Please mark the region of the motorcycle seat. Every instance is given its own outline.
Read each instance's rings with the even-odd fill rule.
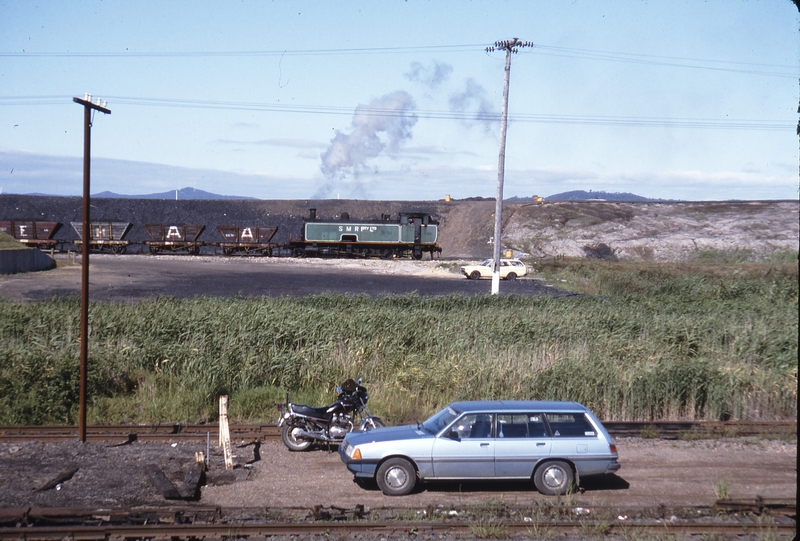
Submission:
[[[327,412],[330,406],[324,407],[319,407],[317,408],[306,405],[293,404],[293,412],[310,417],[326,420],[330,420],[332,418],[332,414]]]

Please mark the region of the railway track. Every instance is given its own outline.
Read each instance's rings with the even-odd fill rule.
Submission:
[[[445,535],[484,537],[507,537],[517,535],[548,538],[557,535],[575,535],[581,537],[597,537],[603,535],[622,535],[629,539],[647,534],[677,539],[699,535],[712,535],[724,538],[737,538],[745,535],[790,540],[796,533],[796,501],[759,501],[731,502],[711,507],[693,507],[674,509],[642,507],[628,510],[600,507],[589,509],[563,505],[540,508],[503,506],[437,509],[387,508],[365,509],[361,505],[351,510],[338,508],[227,509],[210,507],[181,507],[140,509],[26,508],[0,510],[0,539],[48,540],[52,539],[95,540],[115,539],[268,537],[282,535],[335,535],[343,537],[353,533],[384,539],[388,536]]]
[[[204,441],[208,438],[218,438],[219,428],[218,424],[176,424],[142,425],[107,425],[87,426],[85,439],[89,442],[109,442],[124,443],[136,441],[155,442],[180,441]],[[78,438],[77,426],[63,425],[65,426],[0,426],[0,442],[29,441],[56,442],[65,441]],[[229,426],[231,439],[261,440],[260,439],[280,438],[280,431],[275,424],[239,424]]]
[[[720,422],[712,421],[682,422],[673,421],[631,422],[604,421],[605,428],[615,437],[641,437],[657,439],[689,439],[754,436],[797,436],[797,421],[749,422]],[[218,437],[218,424],[199,424],[165,423],[156,425],[100,425],[87,427],[87,441],[96,442],[128,443],[133,441],[160,442],[181,440],[186,441],[201,441]],[[0,426],[0,442],[29,441],[56,442],[77,439],[78,430],[76,426]],[[230,424],[231,439],[240,440],[258,440],[280,438],[280,432],[275,424]]]

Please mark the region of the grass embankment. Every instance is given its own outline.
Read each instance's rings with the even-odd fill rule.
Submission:
[[[603,419],[628,420],[693,419],[796,419],[797,405],[798,317],[798,264],[649,264],[560,261],[538,266],[539,276],[586,294],[567,297],[415,297],[316,296],[304,298],[160,299],[129,305],[92,305],[90,312],[89,423],[202,421],[216,419],[217,395],[230,394],[232,421],[275,421],[274,401],[283,401],[288,388],[292,400],[317,405],[330,402],[337,384],[348,377],[363,376],[370,393],[370,410],[393,423],[423,418],[451,400],[495,398],[577,400],[589,406]],[[32,304],[0,302],[0,424],[75,423],[78,402],[79,300],[55,300]]]
[[[30,248],[21,243],[8,234],[3,231],[0,231],[0,251],[11,250],[23,250]]]

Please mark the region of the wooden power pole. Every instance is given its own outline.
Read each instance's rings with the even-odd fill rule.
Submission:
[[[501,247],[503,192],[505,157],[508,105],[511,59],[511,53],[517,53],[520,48],[533,47],[533,43],[520,41],[517,37],[510,40],[498,41],[486,48],[487,53],[497,50],[506,50],[504,78],[504,88],[501,119],[500,145],[498,167],[498,177],[496,197],[494,236],[493,268],[491,292],[494,295],[499,293]]]
[[[91,95],[86,94],[84,99],[73,97],[74,102],[84,106],[84,143],[83,186],[82,236],[81,285],[81,325],[80,348],[80,378],[78,435],[81,442],[86,442],[86,408],[87,380],[88,335],[89,266],[89,252],[91,235],[90,222],[90,171],[91,123],[92,111],[99,111],[105,114],[111,114],[110,110],[106,108],[106,103],[97,98],[96,104],[91,102]]]

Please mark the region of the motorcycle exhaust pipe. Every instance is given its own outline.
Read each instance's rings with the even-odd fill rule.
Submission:
[[[311,433],[301,429],[295,429],[293,433],[295,437],[302,437],[308,439],[312,439],[319,440],[327,442],[340,442],[343,440],[329,438],[323,435]]]

